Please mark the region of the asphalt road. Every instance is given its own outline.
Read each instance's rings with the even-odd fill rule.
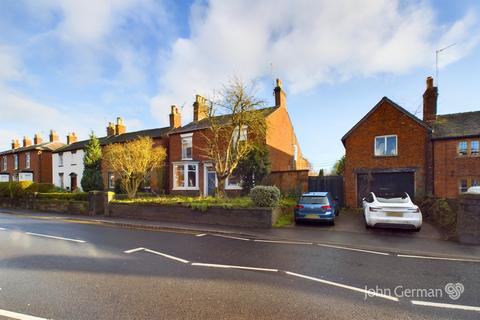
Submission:
[[[313,243],[291,243],[263,242],[259,239],[233,238],[209,234],[174,233],[122,228],[83,223],[71,223],[58,219],[35,219],[19,216],[0,214],[0,319],[29,319],[27,315],[45,319],[480,319],[480,263],[471,261],[454,261],[403,257],[386,252],[366,252],[323,246]],[[465,291],[454,301],[444,290],[446,283],[462,283]],[[368,297],[365,292],[373,288],[377,295]],[[433,296],[425,296],[429,288]]]

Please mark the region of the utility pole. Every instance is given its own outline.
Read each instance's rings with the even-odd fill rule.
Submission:
[[[455,43],[453,43],[443,48],[439,49],[436,50],[435,55],[435,59],[436,66],[435,64],[436,71],[436,75],[435,80],[438,88],[439,82],[439,76],[438,63],[439,53],[440,53],[445,50],[457,44]]]

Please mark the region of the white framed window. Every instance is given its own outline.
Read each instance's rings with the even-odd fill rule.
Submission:
[[[59,153],[58,156],[59,162],[59,166],[63,166],[63,153]]]
[[[192,158],[192,139],[193,133],[189,133],[187,134],[183,134],[181,135],[182,147],[182,160],[191,160]]]
[[[379,136],[375,137],[374,146],[375,156],[398,156],[397,135],[386,135],[384,136]]]
[[[479,141],[477,140],[475,141],[471,141],[471,155],[474,156],[478,156],[479,154],[480,149],[479,151],[480,146],[479,145]]]
[[[7,171],[8,166],[7,168],[8,161],[7,158],[8,160],[7,156],[4,156],[3,159],[2,163],[2,167],[3,171]]]
[[[18,170],[19,163],[18,162],[18,154],[14,154],[13,156],[14,160],[14,170]]]
[[[243,125],[241,130],[239,130],[239,127],[236,127],[233,132],[232,135],[233,141],[237,141],[237,139],[240,141],[247,141],[248,135],[248,127]]]
[[[30,152],[26,152],[28,153],[25,153],[25,168],[30,168]]]
[[[173,163],[173,189],[182,190],[198,190],[198,163],[191,163],[188,162],[184,163]]]
[[[458,144],[458,154],[461,156],[466,156],[467,154],[468,146],[467,141],[460,141]]]
[[[226,189],[234,190],[236,189],[241,190],[242,188],[241,184],[242,182],[240,176],[233,174],[231,176],[226,179],[225,188]]]
[[[297,145],[293,145],[293,151],[294,153],[293,157],[294,161],[297,161],[298,159],[298,147]]]
[[[468,188],[468,183],[467,179],[461,179],[459,182],[459,191],[460,193],[464,193],[467,192]]]
[[[108,172],[108,188],[110,189],[114,189],[115,187],[115,176],[113,172]]]
[[[64,181],[64,173],[59,173],[59,184],[60,188],[64,189],[65,188]]]

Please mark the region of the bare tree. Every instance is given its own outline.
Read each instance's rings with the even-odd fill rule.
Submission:
[[[148,137],[139,137],[138,139],[122,144],[112,144],[105,147],[104,158],[108,167],[120,176],[122,186],[126,191],[129,198],[134,198],[138,189],[143,181],[150,176],[153,170],[162,166],[166,156],[165,148],[159,146],[155,147],[152,138]]]
[[[261,100],[257,99],[253,93],[253,84],[248,87],[241,81],[237,77],[228,83],[210,100],[205,112],[210,128],[203,133],[206,143],[206,147],[200,149],[206,156],[213,161],[218,181],[217,197],[225,197],[225,182],[235,171],[240,161],[245,158],[252,149],[257,145],[265,143],[266,129],[267,130],[264,112],[260,109],[265,103]]]

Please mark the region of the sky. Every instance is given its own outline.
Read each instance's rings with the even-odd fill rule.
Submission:
[[[190,122],[195,94],[208,96],[233,77],[257,84],[257,95],[269,106],[274,105],[273,88],[275,78],[281,78],[287,95],[287,105],[302,151],[315,170],[322,168],[329,170],[344,153],[341,137],[367,113],[384,95],[420,117],[426,76],[435,76],[435,51],[451,44],[456,44],[439,54],[439,91],[438,114],[480,110],[480,2],[475,0],[408,1],[404,0],[327,1],[239,0],[185,1],[163,0],[104,0],[88,1],[66,0],[0,0],[0,150],[9,149],[12,138],[32,137],[38,131],[46,140],[50,129],[56,130],[64,142],[68,132],[74,131],[80,139],[86,139],[92,130],[99,136],[105,135],[105,126],[119,116],[124,119],[128,131],[167,126],[171,104],[181,107],[183,125]]]

